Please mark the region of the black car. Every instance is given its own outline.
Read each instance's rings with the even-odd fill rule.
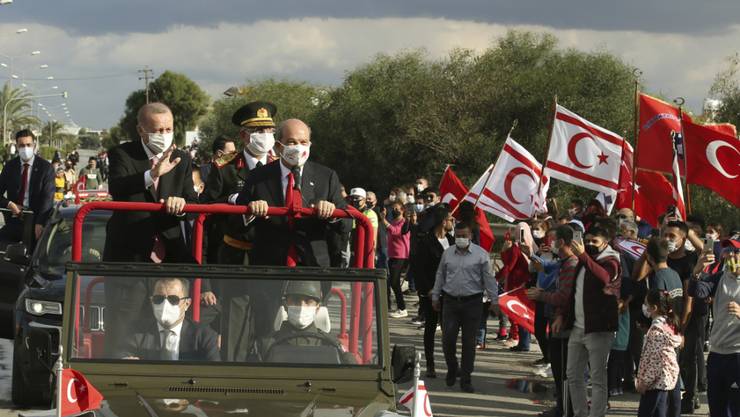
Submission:
[[[30,258],[22,256],[22,251],[9,248],[5,257],[25,268],[24,286],[15,304],[13,327],[14,345],[12,375],[12,401],[18,405],[49,405],[51,398],[52,367],[58,356],[58,349],[62,323],[62,316],[65,285],[65,265],[71,258],[73,217],[80,206],[62,207],[58,206]],[[83,262],[101,262],[105,239],[105,227],[111,212],[95,211],[86,217],[83,227]],[[93,301],[87,311],[82,311],[83,324],[89,328],[92,334],[103,331],[104,309],[94,302],[103,298],[102,291],[91,287],[87,293]]]

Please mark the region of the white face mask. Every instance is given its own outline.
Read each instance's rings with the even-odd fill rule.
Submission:
[[[416,184],[416,189],[418,192],[422,192],[425,188],[423,184]]]
[[[715,241],[719,239],[719,235],[716,233],[708,233],[705,235],[708,240],[715,240]]]
[[[172,132],[168,133],[148,133],[148,146],[151,151],[156,154],[159,154],[163,152],[171,146],[173,142],[173,133]]]
[[[33,157],[35,152],[34,147],[20,147],[18,151],[20,157],[22,161],[26,162],[30,161]]]
[[[291,167],[296,166],[301,166],[305,164],[309,157],[310,151],[310,145],[297,144],[299,145],[284,145],[282,150],[281,157],[286,164]]]
[[[695,251],[695,248],[691,242],[687,239],[685,242],[684,247],[687,251]]]
[[[419,213],[423,211],[425,207],[423,203],[419,203],[415,204],[415,209],[417,213]]]
[[[273,147],[275,143],[274,134],[266,132],[255,132],[250,134],[250,142],[245,146],[255,155],[260,156],[265,154],[269,152]]]
[[[538,229],[532,231],[532,234],[534,238],[539,239],[543,238],[545,234],[544,231]]]
[[[556,241],[557,242],[553,242],[551,246],[551,249],[554,254],[559,254],[559,250],[561,249],[561,245]]]
[[[159,304],[152,304],[153,313],[157,322],[161,325],[166,328],[170,328],[177,324],[180,319],[181,311],[179,305],[172,305],[169,301],[165,300]]]
[[[415,197],[410,195],[407,198],[407,203],[411,204],[415,203]]]
[[[313,323],[315,319],[316,313],[316,307],[305,306],[288,306],[287,308],[288,320],[293,326],[300,329],[304,329]]]
[[[670,240],[668,240],[667,244],[669,253],[672,253],[678,250],[679,248],[678,243],[677,245],[676,241]]]
[[[460,249],[466,249],[470,244],[470,238],[457,237],[456,236],[455,241],[456,246]]]

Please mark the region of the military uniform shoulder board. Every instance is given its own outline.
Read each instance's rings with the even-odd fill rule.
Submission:
[[[215,165],[219,168],[222,168],[233,160],[238,156],[238,152],[232,152],[234,153],[225,154],[218,158],[214,161]]]

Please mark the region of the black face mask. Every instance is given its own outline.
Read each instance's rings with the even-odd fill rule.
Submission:
[[[401,211],[396,209],[395,208],[392,212],[393,218],[397,218],[401,215]]]
[[[584,249],[586,253],[592,256],[597,255],[602,251],[596,246],[592,245],[585,245]]]
[[[370,202],[366,201],[366,203],[367,207],[371,209],[375,207],[375,203],[374,202]]]

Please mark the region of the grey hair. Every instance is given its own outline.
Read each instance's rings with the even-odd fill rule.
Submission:
[[[155,102],[146,104],[139,109],[137,115],[137,124],[141,125],[146,116],[150,114],[163,114],[168,113],[172,114],[171,110],[168,106],[163,103],[159,102]]]
[[[638,225],[633,221],[626,220],[621,222],[621,226],[622,226],[628,230],[637,233],[638,231]]]
[[[297,121],[305,125],[308,131],[309,140],[311,136],[311,130],[310,126],[306,123],[299,119],[288,119],[280,122],[277,127],[275,133],[275,140],[282,142],[281,140],[283,135],[283,132],[287,124]]]
[[[176,278],[170,277],[168,278],[161,278],[155,279],[152,285],[152,292],[159,284],[167,286],[166,285],[172,282],[180,282],[183,292],[184,296],[189,296],[190,288],[190,283],[187,279],[181,278]]]

